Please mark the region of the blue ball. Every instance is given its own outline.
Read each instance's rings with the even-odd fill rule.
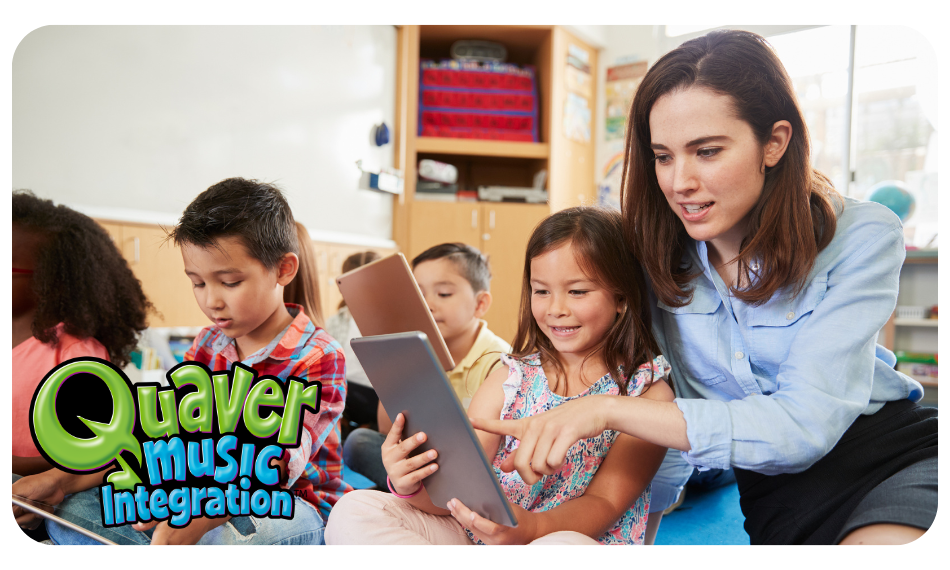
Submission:
[[[914,214],[916,203],[915,198],[903,183],[899,181],[890,180],[878,183],[869,189],[868,194],[868,200],[884,205],[893,211],[900,219],[903,222]]]

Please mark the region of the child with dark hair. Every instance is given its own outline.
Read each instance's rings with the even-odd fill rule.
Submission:
[[[214,324],[200,331],[184,360],[202,363],[214,371],[230,370],[237,361],[254,369],[260,375],[272,375],[285,382],[290,375],[306,382],[321,381],[322,387],[319,412],[305,412],[299,447],[285,451],[276,462],[282,487],[293,491],[295,503],[293,520],[250,517],[194,518],[186,527],[174,529],[166,522],[135,523],[131,542],[149,544],[322,544],[324,524],[332,506],[349,488],[341,479],[339,420],[345,400],[344,359],[340,345],[310,319],[300,305],[283,303],[284,288],[297,276],[299,244],[293,215],[281,191],[275,185],[232,177],[216,184],[200,194],[185,210],[169,237],[181,249],[186,273],[192,281],[196,302]]]
[[[652,335],[650,305],[642,270],[624,244],[620,212],[583,206],[557,212],[540,223],[529,239],[525,260],[518,329],[511,354],[505,354],[475,394],[467,411],[477,428],[477,421],[525,418],[600,394],[659,402],[672,401],[673,393],[663,380],[670,370]],[[439,449],[409,456],[426,438],[426,434],[404,434],[405,418],[399,413],[381,449],[391,495],[374,491],[357,491],[343,498],[332,513],[327,532],[328,544],[522,544],[581,543],[595,539],[602,544],[643,544],[651,480],[665,453],[662,447],[603,428],[566,450],[568,459],[551,474],[533,485],[503,468],[518,446],[517,439],[475,430],[485,454],[493,459],[493,469],[517,518],[517,528],[500,525],[483,518],[454,498],[446,504],[434,504],[424,488],[424,479],[438,471]],[[562,434],[551,434],[559,445]]]
[[[343,425],[341,426],[344,442],[353,427],[377,428],[376,418],[379,399],[350,345],[350,340],[362,336],[344,301],[341,299],[338,312],[328,318],[325,327],[328,333],[342,345],[346,362],[347,399],[343,414]],[[342,273],[346,273],[381,258],[375,251],[363,251],[349,255],[342,264]]]
[[[298,241],[298,269],[296,277],[284,288],[283,302],[300,305],[305,313],[316,326],[324,327],[323,313],[320,298],[319,277],[317,271],[316,261],[311,238],[305,226],[299,222],[295,222]]]
[[[460,243],[444,243],[430,248],[412,259],[413,274],[456,365],[447,375],[462,405],[467,409],[475,392],[485,379],[492,366],[497,363],[502,353],[510,350],[508,343],[490,331],[483,317],[491,306],[490,282],[491,274],[487,257],[474,247]],[[385,489],[386,472],[382,462],[381,446],[393,423],[380,403],[377,410],[378,430],[356,429],[348,436],[344,446],[344,461],[350,468],[372,480],[380,489]]]
[[[13,493],[50,504],[58,504],[66,494],[94,486],[102,477],[101,473],[91,476],[76,476],[51,467],[36,448],[29,429],[29,410],[33,394],[43,377],[58,364],[73,358],[90,356],[109,360],[120,367],[127,364],[140,332],[146,328],[146,318],[151,306],[135,276],[106,231],[92,219],[63,205],[54,205],[52,201],[38,198],[28,191],[16,191],[12,198],[12,285],[13,453],[12,468],[14,474],[26,477],[14,484]],[[32,514],[15,511],[18,522],[27,527],[36,527],[41,521]]]

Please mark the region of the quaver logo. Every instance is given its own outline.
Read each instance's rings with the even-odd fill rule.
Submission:
[[[236,362],[229,371],[211,371],[203,364],[185,361],[168,372],[169,388],[154,384],[132,384],[120,369],[105,360],[87,357],[68,360],[49,372],[34,393],[30,411],[30,429],[38,449],[48,461],[68,472],[80,474],[109,469],[105,484],[99,488],[102,508],[102,524],[107,527],[166,519],[172,527],[183,527],[194,517],[253,516],[292,519],[294,502],[292,493],[280,487],[280,471],[274,464],[300,443],[304,410],[319,411],[321,382],[308,383],[291,376],[286,383],[272,376],[258,377],[254,370]],[[59,397],[73,383],[102,383],[111,397],[111,403],[103,398]],[[105,423],[88,418],[110,418]],[[104,394],[101,389],[89,393]]]

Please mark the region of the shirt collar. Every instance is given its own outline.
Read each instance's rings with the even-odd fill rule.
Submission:
[[[294,317],[292,322],[276,336],[269,344],[248,356],[242,362],[238,357],[234,340],[218,330],[218,335],[212,342],[213,351],[220,353],[230,362],[241,362],[247,365],[252,365],[271,357],[277,360],[285,360],[291,357],[295,347],[307,342],[314,333],[315,328],[303,310],[301,305],[285,303],[288,312]],[[292,335],[287,334],[292,327],[302,332],[300,338],[296,338]],[[286,348],[276,354],[272,354],[278,346]]]
[[[479,330],[472,347],[461,361],[455,367],[451,372],[459,372],[471,368],[478,359],[490,347],[492,338],[495,335],[488,329],[486,321],[479,319]]]

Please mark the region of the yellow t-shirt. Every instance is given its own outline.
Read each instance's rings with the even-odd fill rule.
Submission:
[[[508,353],[511,349],[509,344],[489,330],[485,321],[481,319],[477,337],[472,347],[463,359],[448,374],[448,378],[463,406],[467,410],[474,394],[485,379],[494,363],[500,359],[501,353]],[[491,353],[482,358],[478,358],[487,353]]]

